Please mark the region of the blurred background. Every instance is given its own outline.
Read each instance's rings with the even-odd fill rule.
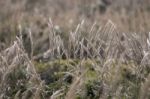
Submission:
[[[150,31],[150,0],[0,0],[0,50],[5,48],[7,44],[11,44],[11,43],[15,37],[15,36],[19,31],[18,27],[21,26],[25,34],[26,32],[24,28],[31,28],[32,33],[35,38],[39,38],[38,37],[42,38],[42,40],[46,40],[47,34],[46,37],[44,35],[48,33],[48,19],[51,18],[53,22],[55,28],[60,32],[64,33],[68,32],[73,29],[77,26],[77,24],[81,22],[81,20],[85,20],[85,24],[90,27],[96,21],[97,25],[102,26],[109,20],[111,20],[117,28],[117,31],[126,32],[140,32],[145,33]],[[38,44],[40,41],[40,39],[38,39]],[[86,27],[85,30],[87,29]]]

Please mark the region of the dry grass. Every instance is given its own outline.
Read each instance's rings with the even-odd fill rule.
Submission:
[[[137,9],[124,5],[123,8],[114,4],[110,6],[104,14],[100,13],[98,9],[98,5],[94,1],[86,0],[87,1],[81,0],[77,1],[65,0],[66,2],[59,0],[51,1],[53,0],[44,0],[42,3],[40,0],[36,2],[27,0],[21,1],[14,0],[16,1],[6,0],[8,1],[0,1],[0,4],[4,4],[5,11],[0,11],[1,15],[0,20],[4,20],[0,24],[2,24],[0,28],[0,98],[3,99],[60,99],[110,99],[149,99],[150,97],[149,91],[150,87],[150,65],[149,61],[150,57],[150,33],[148,33],[150,27],[149,22],[149,16],[150,16],[148,7],[149,1],[145,0],[144,7],[141,3],[133,6]],[[39,6],[40,3],[46,6]],[[116,7],[121,9],[118,12]],[[102,22],[102,24],[98,23]]]
[[[29,36],[31,47],[31,53],[27,54],[24,45],[22,35],[20,33],[20,37],[16,37],[16,40],[12,46],[6,49],[1,52],[0,64],[1,68],[0,73],[1,74],[0,79],[1,79],[0,86],[1,91],[0,92],[2,99],[11,97],[20,98],[26,99],[30,97],[36,99],[40,99],[50,97],[53,99],[64,97],[67,99],[74,99],[78,97],[87,98],[104,99],[111,98],[123,98],[123,97],[131,99],[135,98],[138,99],[146,99],[146,97],[149,97],[149,68],[149,61],[145,61],[149,59],[149,38],[144,39],[146,37],[143,33],[141,37],[139,33],[124,33],[118,32],[115,25],[110,21],[103,27],[98,28],[95,22],[90,29],[85,32],[82,31],[85,25],[83,21],[79,24],[75,30],[68,34],[68,36],[64,38],[59,34],[55,32],[51,19],[49,22],[50,33],[49,31],[49,42],[48,40],[49,47],[46,52],[40,53],[40,58],[38,54],[33,56],[33,47],[34,43],[33,38],[30,31]],[[46,88],[49,86],[43,82],[47,79],[41,80],[38,70],[34,64],[34,62],[40,63],[41,62],[52,62],[56,60],[60,60],[56,63],[61,65],[61,60],[78,60],[78,62],[70,63],[66,63],[71,69],[65,72],[72,75],[74,79],[72,83],[66,88],[62,85],[53,92],[53,94],[47,94]],[[99,85],[92,85],[95,80],[92,80],[94,76],[90,77],[88,73],[92,73],[92,75],[97,75],[96,77],[96,81]],[[93,90],[100,90],[96,95]],[[91,89],[97,86],[100,89]],[[44,63],[40,68],[49,68],[47,67],[43,67]],[[60,80],[66,76],[60,76]],[[80,92],[85,90],[85,93]],[[90,90],[92,94],[88,92]],[[87,88],[92,88],[90,89],[85,89]],[[74,64],[73,66],[70,64]],[[53,71],[47,72],[49,73]]]

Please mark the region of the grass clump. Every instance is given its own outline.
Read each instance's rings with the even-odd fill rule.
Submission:
[[[84,25],[84,21],[81,22],[77,27],[74,32],[69,33],[66,41],[58,34],[53,30],[53,25],[50,19],[49,22],[50,31],[49,36],[49,48],[45,51],[38,54],[40,55],[35,55],[34,50],[34,44],[32,34],[30,31],[29,37],[31,49],[28,53],[23,42],[22,36],[17,37],[13,45],[4,50],[0,54],[0,89],[2,89],[0,92],[0,98],[5,99],[9,98],[40,99],[48,99],[50,98],[55,99],[59,99],[63,98],[68,99],[104,99],[123,98],[132,99],[149,98],[149,68],[149,62],[147,61],[149,53],[149,40],[150,38],[146,38],[146,44],[143,40],[146,36],[139,37],[139,34],[131,34],[119,33],[117,32],[114,24],[110,21],[100,30],[98,31],[94,24],[89,33],[87,30],[87,34],[85,37],[80,30]]]

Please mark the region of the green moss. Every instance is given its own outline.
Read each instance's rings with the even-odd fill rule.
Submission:
[[[84,80],[83,85],[81,89],[84,94],[77,94],[77,99],[98,99],[103,92],[103,89],[101,81],[103,81],[106,85],[110,86],[110,91],[108,96],[111,98],[114,97],[118,97],[114,95],[119,86],[122,86],[121,93],[121,98],[127,98],[128,95],[131,98],[138,98],[138,95],[136,94],[139,94],[141,80],[138,78],[135,69],[136,71],[136,64],[133,62],[129,62],[125,64],[123,63],[118,63],[118,62],[114,60],[114,61],[104,68],[102,67],[98,67],[101,69],[105,69],[106,72],[100,73],[98,73],[95,69],[93,65],[98,63],[97,61],[88,59],[81,62],[80,60],[73,60],[69,59],[71,60],[57,60],[45,63],[35,63],[36,68],[39,73],[44,73],[45,76],[46,74],[49,80],[50,77],[51,81],[48,85],[50,87],[48,88],[49,94],[52,94],[52,92],[57,91],[57,90],[65,87],[64,95],[66,93],[69,86],[70,86],[71,82],[67,80],[63,80],[67,77],[65,73],[63,72],[69,72],[67,71],[73,70],[80,64],[81,66],[79,67],[83,70],[87,70],[83,78]]]
[[[50,71],[47,73],[53,72],[53,76],[60,78],[63,77],[61,76],[65,74],[63,72],[69,71],[70,70],[74,68],[78,65],[79,61],[80,60],[56,60],[51,62],[45,63],[41,63],[43,62],[37,63],[39,62],[34,62],[36,69],[39,73],[42,73],[47,71],[48,70]],[[98,75],[95,71],[93,67],[93,61],[89,60],[86,60],[82,62],[82,64],[81,68],[85,69],[85,70],[87,69],[88,70],[85,75],[85,76],[87,80],[92,80],[93,78],[93,80],[98,78]]]
[[[90,71],[87,71],[86,75],[85,73],[86,80],[92,80],[90,81],[98,79],[98,76],[96,72],[94,71],[88,70]]]
[[[80,61],[76,59],[74,60],[70,60],[72,59],[68,60],[57,60],[45,63],[46,62],[34,62],[34,64],[38,72],[41,72],[46,70],[50,68],[59,67],[59,70],[65,70],[66,71],[70,69],[76,67],[74,66],[78,66],[77,65]],[[93,69],[92,65],[93,61],[89,60],[85,60],[82,65],[84,68],[87,68],[91,70],[92,69]]]
[[[46,63],[42,63],[34,62],[35,67],[38,72],[42,72],[42,71],[46,70],[47,66],[48,67],[50,66]]]

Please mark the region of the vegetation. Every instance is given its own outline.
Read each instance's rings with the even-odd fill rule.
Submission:
[[[23,44],[22,34],[19,35],[13,45],[1,52],[0,65],[1,63],[1,77],[0,75],[1,80],[0,84],[1,92],[1,98],[7,98],[11,97],[19,99],[22,98],[59,98],[64,98],[68,99],[73,98],[85,99],[87,98],[91,99],[106,98],[120,98],[135,99],[149,98],[149,75],[150,69],[148,60],[149,54],[148,50],[150,46],[149,43],[149,38],[146,38],[144,42],[142,42],[142,37],[144,41],[145,36],[139,37],[139,34],[132,34],[118,33],[115,28],[114,24],[110,21],[101,29],[95,27],[96,24],[93,25],[90,32],[86,31],[86,35],[80,31],[84,25],[84,20],[79,24],[75,30],[75,32],[71,32],[68,36],[69,37],[64,39],[60,35],[53,31],[53,25],[50,20],[49,24],[51,29],[49,33],[49,49],[42,54],[37,56],[33,56],[34,52],[33,47],[34,42],[32,40],[33,38],[31,32],[29,34],[31,52],[27,54]]]
[[[77,6],[75,2],[67,0],[69,4],[76,5],[71,11],[64,7],[65,3],[58,0],[54,1],[48,0],[41,1],[29,0],[23,2],[15,0],[8,0],[7,4],[16,4],[12,11],[20,4],[18,14],[23,14],[22,16],[10,12],[8,13],[15,16],[16,20],[8,15],[6,19],[10,20],[3,20],[0,30],[0,99],[150,99],[150,64],[149,60],[150,56],[150,33],[148,33],[149,23],[148,19],[149,13],[148,6],[141,7],[136,10],[132,9],[131,12],[124,6],[121,11],[116,11],[116,5],[109,5],[109,7],[105,13],[100,13],[97,15],[92,6],[88,4],[90,1],[86,2],[84,6],[78,5],[80,9],[76,10]],[[57,16],[55,8],[60,9],[61,15],[64,10],[66,17],[70,15],[73,19],[75,23],[73,24],[72,20],[68,21],[71,23],[63,22],[67,20],[59,20],[61,17],[56,17],[57,21],[53,16]],[[46,11],[40,6],[37,4],[48,4],[48,2],[55,4],[51,7],[55,14],[50,11]],[[97,21],[100,19],[96,16],[99,16],[102,23],[106,19],[109,21],[100,26],[99,22],[91,22],[93,18]],[[43,17],[46,12],[52,14],[52,19]],[[0,16],[2,20],[6,14],[2,11],[0,11],[4,16]],[[77,21],[77,16],[82,17],[82,12],[84,17]],[[40,8],[39,12],[34,11],[38,6]],[[85,13],[88,8],[91,12]],[[76,13],[73,17],[71,12]],[[112,14],[111,18],[104,16],[108,16]],[[130,33],[124,31],[135,31]],[[45,11],[41,14],[40,16],[40,11]],[[124,25],[119,25],[118,23],[122,23]],[[124,17],[120,17],[120,12],[121,14]],[[118,18],[118,22],[114,21]],[[64,27],[60,26],[64,23]],[[45,8],[49,9],[48,5]],[[79,24],[75,25],[80,20]],[[85,2],[80,1],[81,4]],[[62,19],[66,18],[64,15]],[[139,26],[136,25],[140,22]],[[57,3],[60,6],[56,6]],[[135,15],[141,15],[136,17]],[[107,19],[112,19],[113,21],[109,20]],[[31,17],[33,11],[34,13]],[[51,21],[54,20],[54,23]]]

